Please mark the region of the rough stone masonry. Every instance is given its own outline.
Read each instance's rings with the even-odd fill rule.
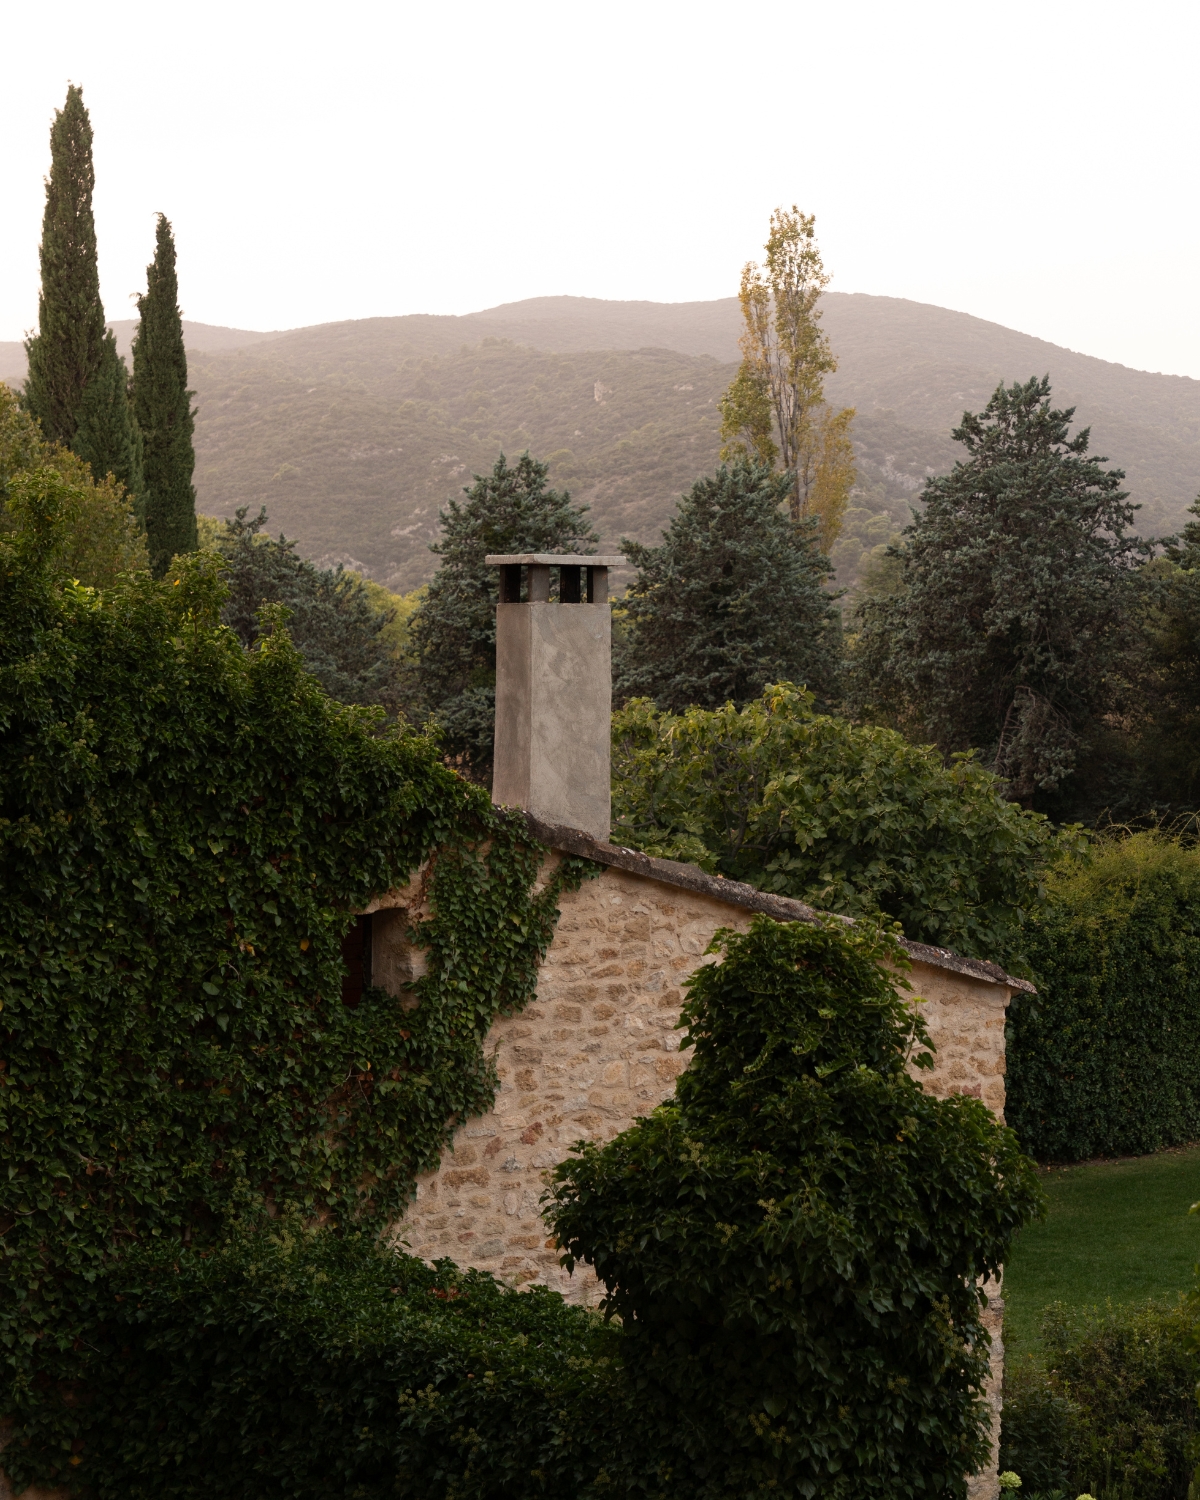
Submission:
[[[395,1235],[426,1261],[444,1257],[491,1272],[515,1286],[542,1283],[574,1302],[594,1304],[601,1293],[590,1267],[566,1276],[539,1212],[546,1170],[565,1158],[573,1141],[611,1139],[672,1094],[676,1077],[688,1064],[675,1029],[683,1002],[682,982],[702,961],[712,936],[722,926],[744,932],[757,911],[785,920],[812,920],[816,914],[802,904],[707,875],[694,867],[650,858],[530,819],[533,830],[552,850],[583,855],[603,864],[602,874],[560,900],[561,916],[538,981],[536,1000],[521,1013],[495,1022],[487,1046],[495,1051],[500,1086],[493,1111],[460,1127],[438,1170],[420,1179],[414,1203]],[[970,1093],[1004,1116],[1005,1010],[1014,992],[1031,988],[990,965],[910,942],[910,981],[936,1048],[936,1068],[921,1074],[922,1085],[938,1095]],[[387,896],[375,908],[386,922],[374,938],[374,982],[402,986],[419,972],[420,955],[409,949],[403,932],[420,913],[421,886]],[[1002,1303],[996,1287],[985,1317],[993,1342],[989,1397],[997,1433],[1003,1364]],[[971,1500],[993,1500],[998,1492],[995,1462],[971,1482]],[[555,852],[544,867],[547,875],[561,854]]]

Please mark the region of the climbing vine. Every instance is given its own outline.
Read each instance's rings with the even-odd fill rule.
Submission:
[[[21,530],[0,542],[0,1125],[7,1171],[0,1175],[0,1350],[8,1368],[7,1412],[59,1401],[79,1347],[86,1289],[130,1248],[151,1243],[203,1249],[237,1219],[295,1214],[335,1230],[373,1231],[402,1214],[415,1174],[434,1165],[456,1120],[489,1107],[496,1086],[483,1046],[491,1020],[529,1000],[564,890],[577,886],[590,867],[569,859],[535,890],[545,853],[515,818],[448,770],[427,735],[325,697],[279,625],[250,653],[217,621],[224,591],[214,561],[201,556],[161,582],[133,573],[100,594],[54,572],[55,538],[63,523],[51,499],[31,497]],[[375,894],[405,884],[427,861],[431,915],[410,936],[429,952],[415,1007],[376,988],[355,1007],[342,1004],[341,938]]]

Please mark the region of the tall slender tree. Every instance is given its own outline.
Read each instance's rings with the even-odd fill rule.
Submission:
[[[815,218],[793,208],[772,213],[764,267],[750,261],[743,269],[739,297],[745,325],[740,342],[743,357],[739,372],[722,399],[722,459],[751,458],[791,473],[789,506],[793,522],[812,516],[817,519],[817,542],[826,553],[838,538],[856,471],[850,429],[855,409],[835,410],[824,401],[824,376],[837,370],[837,362],[820,322],[819,299],[829,281],[815,239]]]
[[[51,169],[47,182],[40,256],[41,283],[37,334],[27,338],[28,373],[23,392],[23,406],[40,421],[44,437],[70,445],[75,437],[84,390],[99,370],[104,358],[105,322],[99,287],[96,238],[92,202],[95,181],[92,154],[92,130],[80,87],[70,85],[63,109],[57,112],[51,130]]]
[[[96,236],[92,206],[95,178],[92,152],[93,134],[80,87],[70,85],[63,109],[57,112],[51,131],[51,171],[47,183],[40,258],[39,331],[26,341],[29,367],[22,398],[25,408],[39,419],[44,437],[67,445],[89,463],[98,482],[110,473],[136,497],[141,487],[141,445],[129,401],[127,369],[106,326],[99,288]]]
[[[134,412],[144,445],[143,476],[143,510],[153,571],[161,577],[174,555],[197,550],[197,528],[193,479],[195,460],[193,443],[194,421],[178,297],[175,245],[170,221],[158,214],[155,257],[147,269],[147,292],[137,300],[141,320],[133,342]]]

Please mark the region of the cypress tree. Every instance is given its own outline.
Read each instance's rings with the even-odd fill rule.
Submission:
[[[41,283],[37,334],[27,339],[28,371],[22,399],[24,407],[40,421],[45,438],[71,445],[76,433],[84,391],[104,362],[105,323],[99,288],[96,236],[92,208],[94,177],[91,125],[79,86],[70,85],[63,109],[57,112],[51,131],[51,169],[47,184],[40,257]]]
[[[193,476],[195,461],[193,442],[194,420],[178,296],[175,246],[170,221],[158,214],[155,257],[147,269],[147,293],[138,299],[140,322],[133,344],[134,410],[144,444],[144,512],[152,569],[160,577],[176,554],[195,551],[198,543]]]
[[[85,388],[78,412],[78,424],[71,446],[75,453],[90,464],[93,475],[98,482],[110,474],[124,485],[134,499],[134,507],[139,519],[145,521],[141,499],[142,483],[142,442],[129,399],[129,378],[125,359],[117,353],[114,335],[106,329],[102,343],[100,364]]]

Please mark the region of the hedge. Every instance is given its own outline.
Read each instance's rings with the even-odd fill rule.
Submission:
[[[1157,833],[1147,832],[1098,844],[1090,863],[1065,865],[1051,880],[1049,906],[1027,929],[1030,958],[1040,991],[1036,999],[1021,997],[1009,1013],[1007,1117],[1028,1152],[1045,1160],[1074,1160],[1106,1155],[1139,1154],[1200,1138],[1200,850]]]
[[[434,1267],[362,1235],[341,1236],[286,1223],[233,1233],[208,1250],[149,1249],[109,1268],[80,1307],[80,1330],[86,1349],[77,1364],[72,1426],[64,1432],[39,1405],[24,1414],[19,1441],[4,1457],[15,1479],[37,1472],[84,1488],[91,1500],[323,1500],[419,1496],[435,1500],[581,1500],[606,1493],[606,1472],[620,1461],[613,1434],[631,1425],[619,1357],[620,1331],[544,1289],[513,1293],[483,1273],[461,1271],[447,1260]]]

